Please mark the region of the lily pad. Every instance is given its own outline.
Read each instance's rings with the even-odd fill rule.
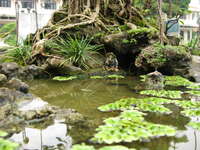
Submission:
[[[165,85],[178,86],[191,86],[196,84],[192,82],[187,79],[180,76],[165,76]]]
[[[89,78],[94,79],[103,79],[105,77],[103,76],[92,76]]]
[[[200,122],[190,122],[189,121],[188,126],[190,126],[195,129],[200,130]]]
[[[141,91],[140,94],[152,96],[160,97],[167,98],[176,99],[180,99],[181,97],[182,92],[181,91],[177,91],[165,90],[143,90],[145,91]]]
[[[162,105],[165,104],[173,103],[172,100],[170,100],[162,98],[151,97],[149,98],[145,98],[141,99],[131,98],[122,99],[113,103],[101,106],[98,109],[101,111],[105,111],[122,110],[132,110],[134,109],[144,111],[152,112],[167,113],[171,113],[171,111],[167,108]]]
[[[143,114],[144,116],[145,114],[135,110],[128,110],[130,111],[125,111],[121,113],[118,117],[109,118],[105,120],[104,121],[105,124],[96,129],[97,133],[95,135],[92,139],[92,141],[100,143],[105,143],[109,144],[116,143],[124,142],[141,141],[145,139],[147,139],[159,136],[174,136],[176,132],[176,130],[172,127],[164,125],[151,123],[144,120]]]
[[[62,76],[57,76],[53,78],[53,80],[60,81],[67,81],[77,79],[77,77],[75,76],[64,77]]]
[[[124,79],[125,77],[121,75],[120,75],[112,74],[114,75],[109,75],[105,77],[109,78],[114,79],[112,78],[117,79]]]

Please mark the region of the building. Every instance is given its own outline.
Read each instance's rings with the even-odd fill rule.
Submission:
[[[191,41],[193,39],[194,39],[197,34],[199,30],[199,26],[198,21],[198,19],[200,23],[200,0],[191,0],[191,3],[189,5],[189,10],[192,12],[186,15],[181,18],[184,24],[181,24],[181,35],[183,38],[183,43],[187,43]]]
[[[26,38],[28,34],[33,33],[39,28],[41,28],[47,24],[52,15],[55,10],[59,9],[62,4],[62,0],[0,0],[0,24],[4,24],[10,22],[16,21],[16,16],[18,16],[18,28],[19,38],[20,40],[24,40]]]

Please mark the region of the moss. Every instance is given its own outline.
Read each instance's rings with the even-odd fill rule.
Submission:
[[[135,64],[138,67],[147,68],[151,67],[156,68],[160,68],[165,66],[168,65],[168,66],[180,63],[182,64],[183,63],[190,60],[191,56],[190,53],[187,48],[186,48],[182,46],[173,46],[167,45],[155,44],[152,46],[150,46],[142,50],[140,54],[138,55],[136,59]]]
[[[145,33],[149,35],[149,37],[151,37],[155,35],[157,31],[155,28],[150,28],[140,27],[142,28],[128,30],[127,33],[132,36],[134,36],[140,34],[144,34]]]

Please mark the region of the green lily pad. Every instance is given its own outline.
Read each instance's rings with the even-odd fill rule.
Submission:
[[[114,75],[109,75],[105,77],[109,78],[114,79],[112,78],[117,79],[124,79],[125,77],[121,75],[120,75],[112,74]]]
[[[181,97],[182,92],[181,91],[177,91],[165,90],[143,90],[145,91],[141,91],[140,94],[152,96],[167,98],[176,99],[180,99]]]
[[[16,150],[18,148],[19,144],[13,142],[0,138],[0,150]]]
[[[167,108],[162,105],[165,104],[173,103],[172,100],[170,100],[162,98],[151,97],[149,98],[145,98],[141,99],[131,98],[122,99],[113,103],[101,106],[98,109],[101,111],[105,111],[122,110],[132,110],[134,109],[144,111],[152,112],[167,113],[171,113],[171,111]]]
[[[165,76],[165,85],[178,86],[191,86],[196,84],[192,82],[187,79],[180,76]]]
[[[130,111],[125,111],[121,113],[118,117],[114,117],[104,120],[105,125],[100,126],[96,129],[97,133],[95,135],[92,139],[92,141],[100,143],[105,143],[109,144],[116,143],[125,142],[140,141],[154,137],[161,136],[174,136],[176,132],[176,130],[172,127],[164,125],[156,124],[145,121],[143,115],[145,115],[145,114],[135,110],[128,110]]]
[[[75,76],[64,77],[62,76],[57,76],[53,78],[53,80],[60,81],[67,81],[77,79],[77,77]]]
[[[186,125],[190,126],[195,129],[200,130],[200,122],[190,122]]]
[[[200,108],[196,109],[188,109],[181,111],[182,114],[189,117],[196,116],[200,116]]]
[[[89,78],[94,79],[103,79],[105,77],[103,76],[92,76]]]

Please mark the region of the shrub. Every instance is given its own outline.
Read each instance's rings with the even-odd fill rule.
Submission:
[[[14,47],[10,48],[5,55],[5,61],[10,62],[15,62],[19,64],[20,65],[26,65],[27,60],[31,57],[31,46],[27,45],[21,45],[23,46]]]
[[[54,40],[54,42],[48,42],[48,46],[56,50],[56,53],[63,56],[67,59],[73,64],[79,67],[81,67],[85,69],[87,69],[90,67],[87,65],[87,61],[89,60],[91,60],[95,61],[91,54],[98,53],[96,52],[102,48],[102,46],[100,45],[92,45],[91,42],[92,39],[87,37],[83,37],[79,38],[75,37],[73,38],[70,36],[66,36],[68,37],[62,38],[60,37]]]

